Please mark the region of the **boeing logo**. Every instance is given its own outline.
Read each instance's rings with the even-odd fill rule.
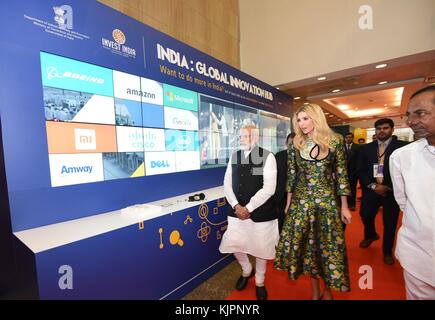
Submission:
[[[170,166],[169,161],[167,160],[160,160],[158,161],[151,161],[151,168],[169,168]]]
[[[93,170],[93,166],[88,166],[72,167],[68,167],[64,165],[61,170],[61,175],[72,174],[82,173],[86,173],[91,174]]]
[[[66,71],[61,75],[60,75],[58,70],[55,66],[51,66],[47,68],[47,76],[48,80],[51,80],[57,78],[68,78],[76,80],[82,81],[99,84],[104,84],[105,80],[102,78],[100,78],[89,75],[77,73],[76,72]]]

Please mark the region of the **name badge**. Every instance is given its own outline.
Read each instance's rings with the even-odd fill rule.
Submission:
[[[382,178],[384,177],[383,173],[384,165],[382,164],[373,164],[373,174],[374,178]]]

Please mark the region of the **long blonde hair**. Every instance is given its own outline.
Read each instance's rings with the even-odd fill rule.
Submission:
[[[311,137],[314,142],[319,146],[321,152],[325,152],[329,149],[331,140],[335,134],[330,128],[327,123],[326,118],[321,108],[316,104],[309,103],[301,106],[294,114],[292,120],[294,130],[296,134],[293,143],[294,147],[299,150],[302,150],[306,144],[308,139],[308,135],[304,134],[300,128],[298,124],[297,119],[299,113],[304,112],[313,120],[314,126],[313,133]]]

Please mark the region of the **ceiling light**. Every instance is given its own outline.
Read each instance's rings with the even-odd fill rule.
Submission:
[[[343,111],[350,117],[361,117],[375,115],[379,114],[384,112],[384,108],[372,108],[374,109],[359,110],[357,111],[353,110]]]
[[[343,104],[339,105],[338,104],[338,108],[341,110],[348,110],[349,109],[349,105]]]
[[[277,87],[275,88],[279,90],[281,88]]]
[[[336,89],[331,92],[335,93],[339,92],[342,90],[338,89]]]
[[[330,114],[328,112],[324,112],[325,116],[326,115]]]
[[[388,83],[387,81],[382,81],[377,84],[382,85]]]
[[[334,115],[329,115],[329,117],[334,117]]]
[[[317,80],[321,81],[322,80],[326,80],[326,77],[324,76],[320,76],[322,77],[318,77]]]
[[[378,66],[377,64],[375,68],[379,69],[382,68],[386,67],[388,65],[386,64],[379,64]]]
[[[301,98],[300,96],[296,96],[298,97],[294,97],[294,100],[297,100]]]

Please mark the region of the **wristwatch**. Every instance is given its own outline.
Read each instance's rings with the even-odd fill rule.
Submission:
[[[372,190],[375,190],[376,188],[377,183],[376,185],[376,183],[372,183],[368,185],[368,188]]]

